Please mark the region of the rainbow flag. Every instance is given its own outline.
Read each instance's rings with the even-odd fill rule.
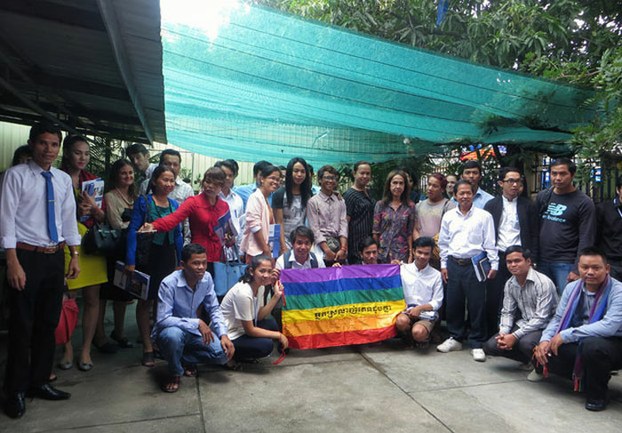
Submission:
[[[397,314],[406,307],[403,297],[399,265],[355,265],[336,268],[298,270],[282,270],[281,281],[284,285],[285,303],[282,311],[283,333],[288,337],[290,347],[298,349],[307,349],[376,342],[396,336],[395,323]]]

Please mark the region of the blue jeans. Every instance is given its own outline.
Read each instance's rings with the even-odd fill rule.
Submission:
[[[568,275],[575,267],[574,263],[562,262],[546,262],[542,261],[538,263],[537,270],[550,278],[556,286],[558,294],[561,296],[565,287],[568,284],[567,279]]]
[[[204,345],[202,336],[190,333],[177,327],[169,327],[160,331],[156,339],[158,347],[164,359],[168,362],[170,374],[182,376],[184,369],[183,364],[189,364],[208,363],[222,365],[227,364],[227,357],[217,336],[212,333],[213,338],[210,343]]]

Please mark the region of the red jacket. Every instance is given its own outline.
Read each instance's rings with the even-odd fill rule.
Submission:
[[[229,205],[223,200],[218,197],[213,207],[209,202],[204,192],[185,200],[174,213],[168,215],[153,222],[154,228],[158,231],[169,231],[188,217],[189,219],[192,243],[197,243],[201,245],[206,249],[208,262],[217,262],[221,260],[222,252],[222,244],[220,239],[214,230],[219,218],[229,212]]]

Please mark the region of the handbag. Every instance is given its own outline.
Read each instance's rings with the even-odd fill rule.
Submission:
[[[217,262],[213,262],[214,270],[214,286],[217,297],[223,297],[231,287],[236,284],[246,271],[247,265],[239,260],[239,254],[235,246],[232,248],[222,247],[226,257],[233,251],[235,255],[235,259],[231,261]]]
[[[108,223],[95,223],[85,234],[82,240],[82,249],[85,254],[95,254],[108,255],[115,254],[118,250],[121,239],[121,230],[113,229]]]

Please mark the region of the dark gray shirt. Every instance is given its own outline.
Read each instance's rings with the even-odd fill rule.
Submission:
[[[538,194],[537,207],[541,211],[540,220],[540,261],[555,262],[576,263],[579,251],[586,247],[594,245],[595,237],[595,208],[591,199],[581,191],[577,190],[570,193],[561,195],[548,191],[543,191]]]

